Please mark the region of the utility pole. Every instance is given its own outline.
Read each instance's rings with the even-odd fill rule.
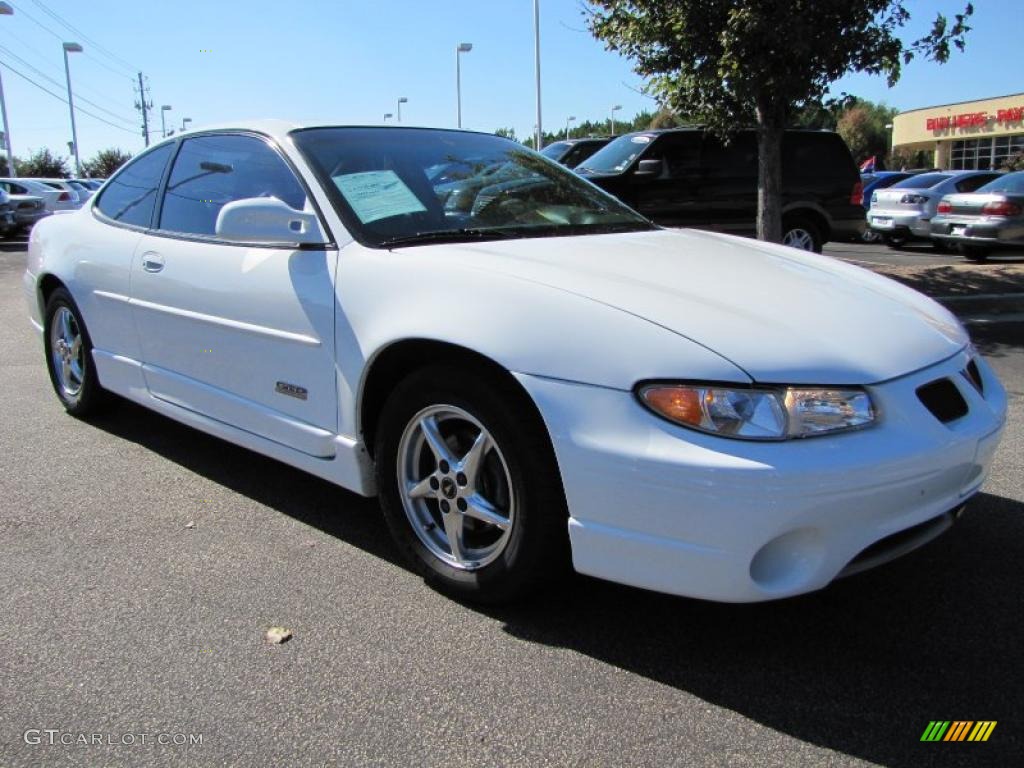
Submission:
[[[135,108],[141,112],[142,116],[142,130],[145,146],[149,147],[148,110],[153,107],[152,101],[147,101],[147,90],[144,84],[143,72],[138,72],[138,79],[139,97],[135,104]]]
[[[543,136],[541,114],[541,64],[540,41],[540,17],[539,0],[534,0],[534,22],[535,44],[535,66],[536,88],[536,115],[535,144],[534,149],[539,152],[543,147]]]

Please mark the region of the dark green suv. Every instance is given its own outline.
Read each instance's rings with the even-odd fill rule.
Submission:
[[[667,226],[694,227],[742,235],[754,235],[756,223],[758,150],[755,131],[743,130],[733,134],[727,144],[701,127],[635,132],[615,139],[576,168],[576,172],[600,186],[654,222]],[[783,144],[782,200],[784,243],[795,247],[819,252],[826,241],[859,238],[866,224],[861,200],[861,179],[848,147],[839,135],[829,131],[787,130]]]

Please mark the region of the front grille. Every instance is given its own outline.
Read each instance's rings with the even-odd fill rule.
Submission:
[[[917,396],[929,411],[942,423],[949,423],[967,414],[968,410],[967,404],[956,385],[946,377],[922,386],[916,390]]]
[[[976,362],[972,359],[963,372],[963,374],[974,386],[979,393],[984,394],[984,385]]]

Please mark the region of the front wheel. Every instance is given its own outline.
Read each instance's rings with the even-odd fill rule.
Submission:
[[[389,397],[382,412],[374,444],[379,492],[388,526],[400,550],[428,582],[453,595],[482,602],[501,602],[514,599],[532,590],[567,563],[567,513],[559,476],[548,439],[538,419],[523,415],[524,408],[533,408],[512,385],[487,371],[455,365],[423,369],[402,382]]]
[[[69,292],[61,286],[52,292],[46,304],[44,323],[47,366],[53,388],[68,413],[78,417],[87,416],[100,410],[107,402],[107,393],[100,385],[92,355],[92,344],[82,317]]]

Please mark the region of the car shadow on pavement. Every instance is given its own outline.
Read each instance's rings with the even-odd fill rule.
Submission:
[[[1024,557],[1024,503],[982,493],[951,531],[915,553],[873,571],[839,581],[820,592],[794,599],[749,605],[728,605],[671,597],[582,578],[538,602],[491,612],[513,636],[529,641],[569,649],[688,693],[792,737],[883,765],[909,768],[926,765],[1012,765],[1024,754],[1024,669],[1024,606],[1020,570]],[[932,744],[919,741],[930,720],[997,720],[998,726],[985,744]]]
[[[1012,765],[1024,750],[1024,689],[1021,685],[1024,642],[1020,564],[1024,562],[1024,503],[981,493],[952,531],[918,551],[881,568],[840,581],[815,594],[771,603],[727,605],[667,596],[577,576],[521,604],[502,607],[462,606],[494,618],[507,633],[524,641],[568,649],[695,696],[792,737],[882,765],[906,768],[928,765]],[[90,423],[109,433],[138,444],[191,471],[405,569],[393,547],[375,499],[365,499],[285,465],[191,429],[129,402]],[[919,741],[930,720],[997,720],[991,740],[983,744],[932,744]]]
[[[191,428],[128,401],[119,399],[116,406],[102,416],[89,419],[90,424],[120,438],[136,443],[205,478],[355,546],[379,558],[401,565],[398,552],[393,547],[376,499],[367,499],[295,468]]]

